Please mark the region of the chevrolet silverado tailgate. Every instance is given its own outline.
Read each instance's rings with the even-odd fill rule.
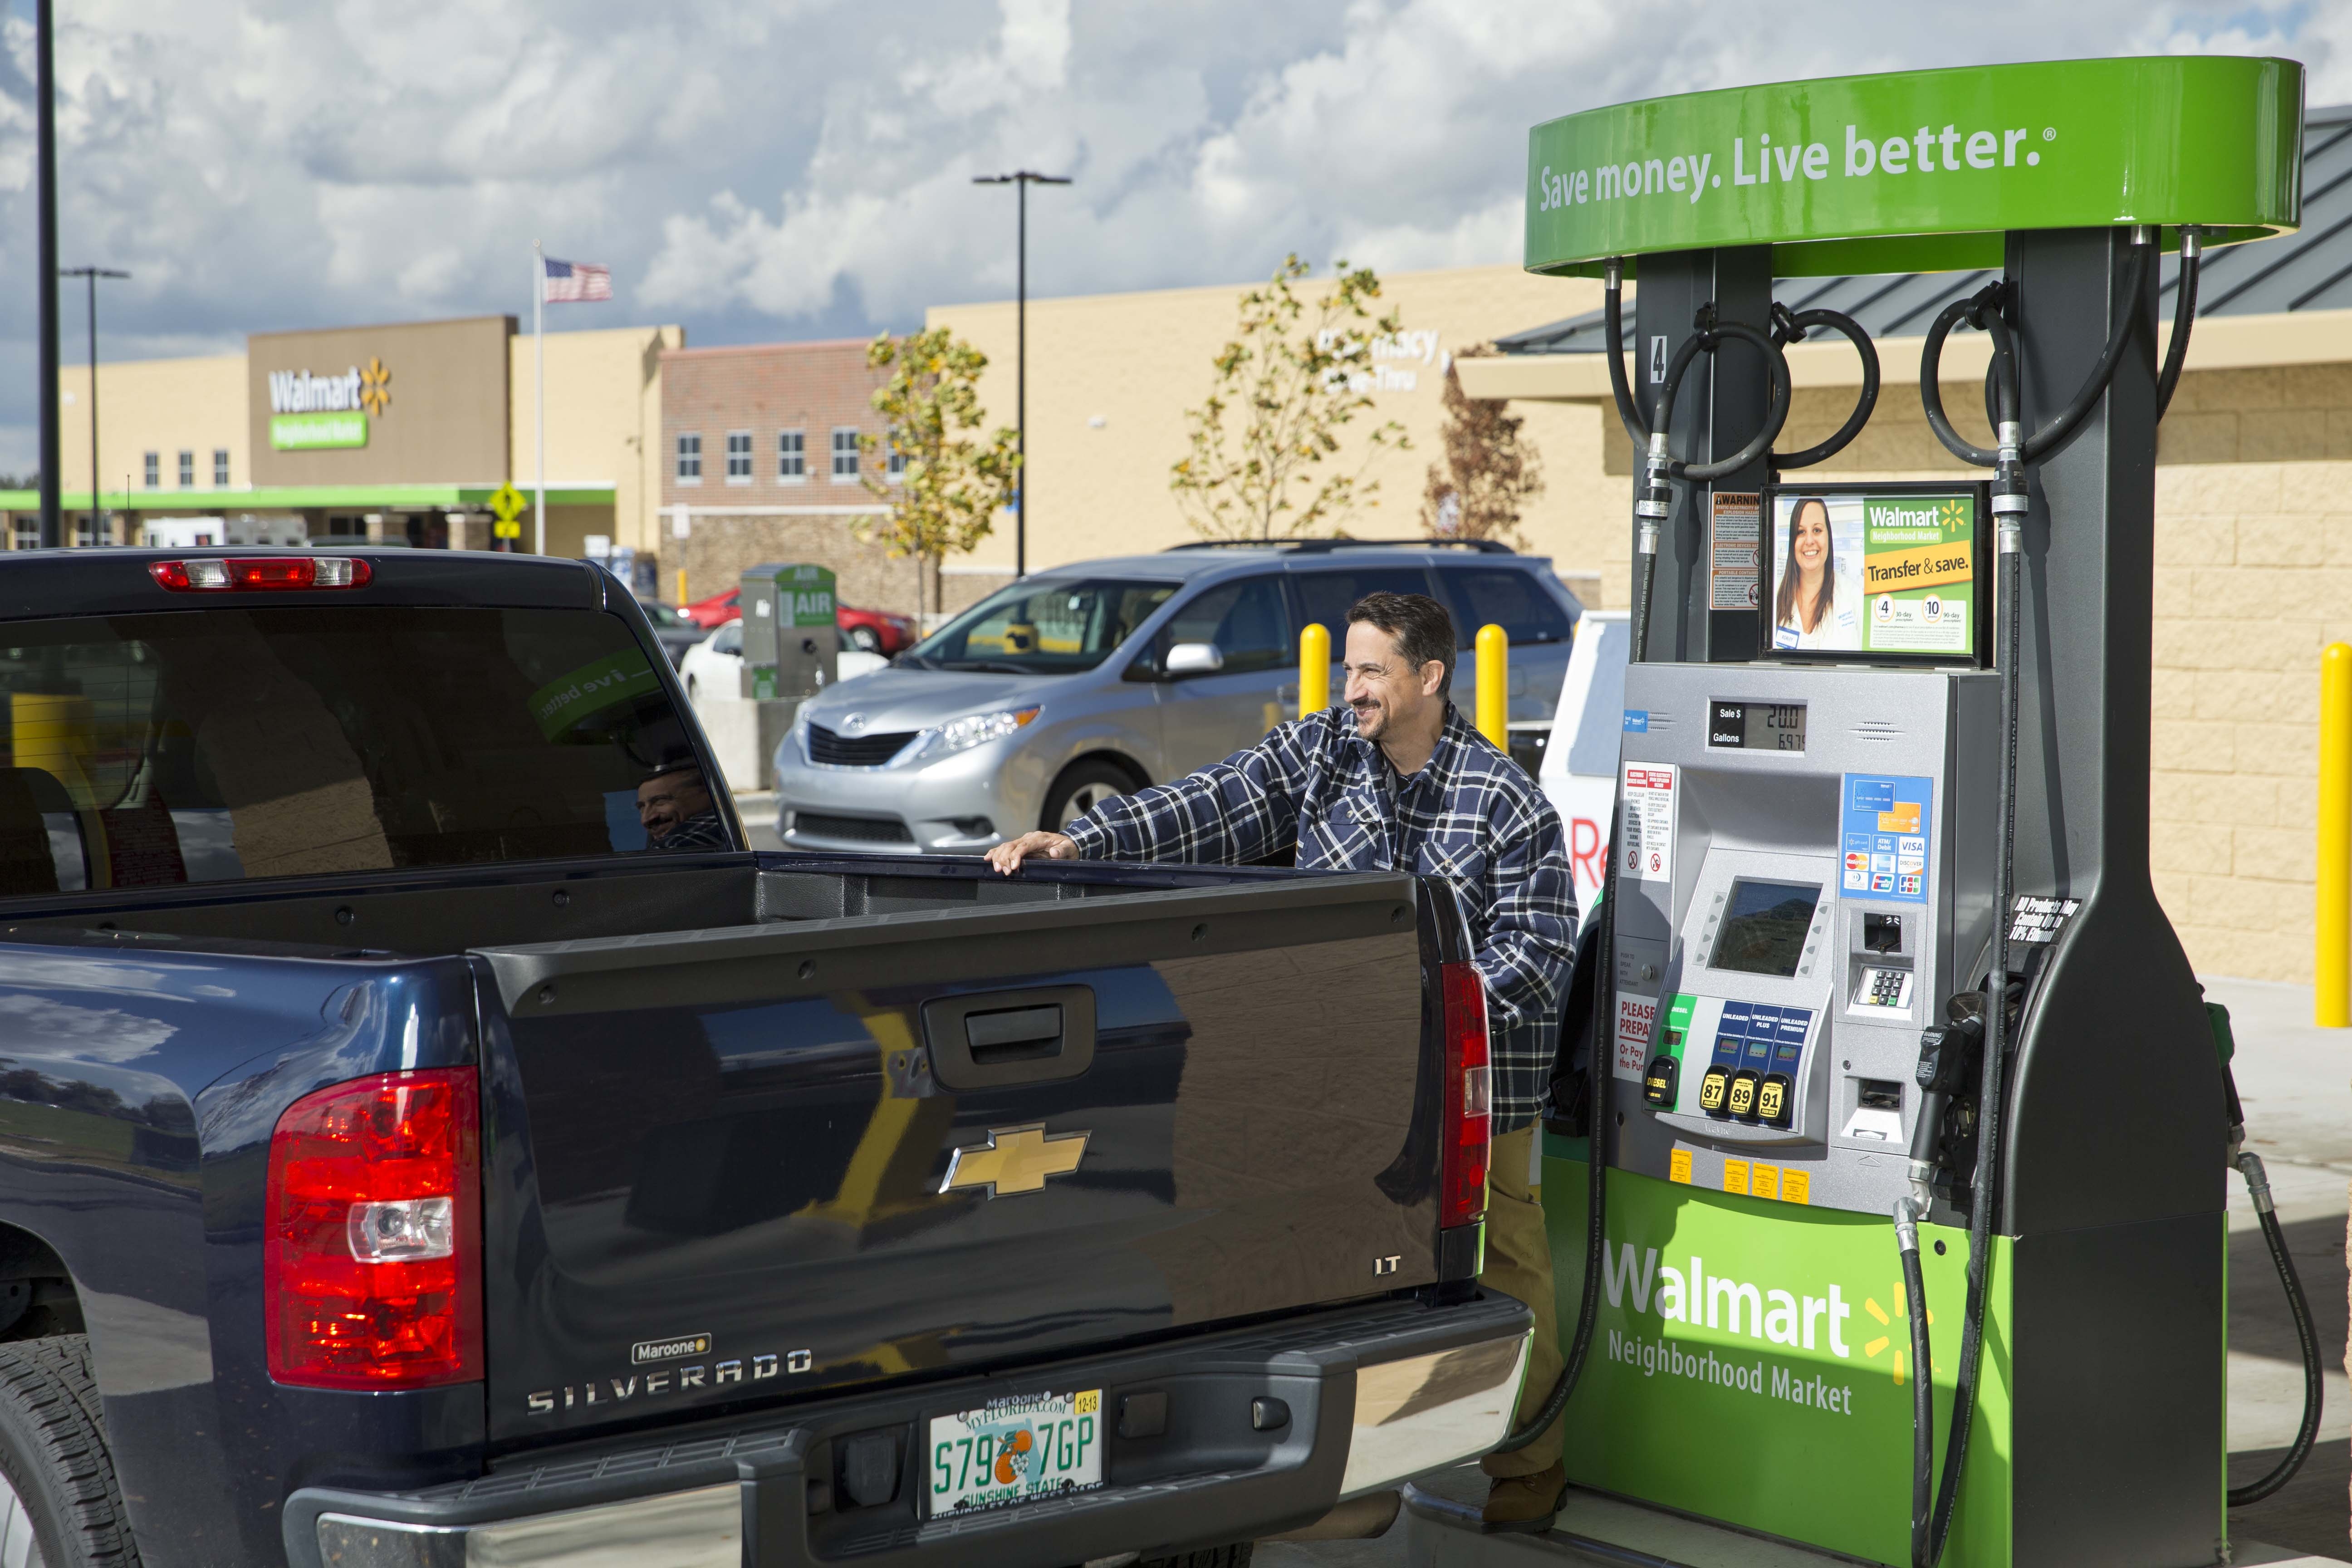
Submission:
[[[986,1368],[1179,1328],[1375,1295],[1436,1278],[1440,1026],[1434,1015],[1435,914],[1411,877],[1368,873],[1139,892],[1065,885],[1055,898],[477,951],[485,1018],[485,1308],[492,1438],[515,1440],[912,1373]]]

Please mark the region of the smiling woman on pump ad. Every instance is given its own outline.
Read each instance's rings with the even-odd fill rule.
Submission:
[[[1833,529],[1829,501],[1816,495],[1794,499],[1793,511],[1775,518],[1773,550],[1779,560],[1774,607],[1773,647],[1798,649],[1842,649],[1861,647],[1858,575],[1861,550],[1859,515],[1846,519],[1843,530]]]

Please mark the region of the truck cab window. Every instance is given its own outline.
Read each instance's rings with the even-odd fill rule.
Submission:
[[[618,617],[578,611],[473,608],[289,607],[68,619],[19,625],[0,654],[0,712],[8,751],[0,771],[0,895],[634,852],[662,847],[640,818],[639,788],[693,762],[690,742],[649,660]],[[726,847],[705,825],[694,847]]]

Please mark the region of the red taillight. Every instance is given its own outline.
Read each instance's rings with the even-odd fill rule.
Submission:
[[[373,575],[367,561],[354,557],[305,555],[293,557],[204,557],[151,563],[148,570],[163,589],[178,592],[310,590],[365,586]]]
[[[1441,965],[1445,1039],[1445,1121],[1440,1168],[1441,1226],[1451,1227],[1481,1220],[1486,1206],[1491,1136],[1491,1070],[1483,978],[1474,963],[1464,962]]]
[[[468,1067],[386,1073],[334,1086],[301,1099],[281,1116],[272,1134],[268,1178],[265,1287],[267,1354],[271,1377],[282,1384],[351,1389],[415,1388],[478,1379],[482,1375],[478,1074]]]

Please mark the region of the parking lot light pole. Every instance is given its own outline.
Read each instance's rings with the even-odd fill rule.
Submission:
[[[1025,217],[1026,190],[1030,184],[1066,185],[1072,183],[1069,177],[1055,177],[1024,170],[1006,174],[974,177],[974,184],[1015,184],[1017,191],[1016,298],[1016,454],[1019,458],[1015,494],[1015,580],[1025,576],[1025,532],[1028,477],[1025,460]]]
[[[59,449],[57,216],[57,166],[54,114],[54,30],[52,0],[37,0],[37,259],[38,364],[40,545],[53,549],[62,542]]]
[[[125,271],[91,267],[60,269],[59,278],[79,277],[86,280],[88,295],[88,357],[92,488],[90,504],[92,542],[106,542],[100,532],[106,523],[102,508],[99,440],[96,282],[100,279],[127,279],[131,275]]]

